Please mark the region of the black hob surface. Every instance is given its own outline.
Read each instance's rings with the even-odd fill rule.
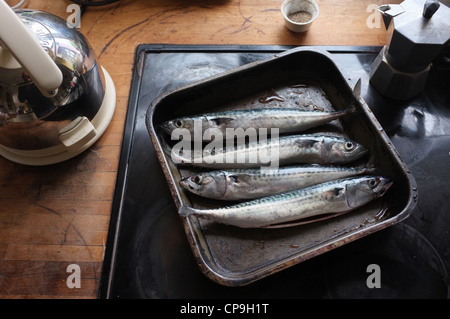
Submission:
[[[450,75],[448,63],[444,58],[437,61],[429,78],[425,92],[410,101],[400,102],[383,98],[369,84],[370,67],[381,47],[321,47],[331,53],[341,70],[354,81],[362,80],[362,95],[416,179],[419,197],[415,208],[408,220],[311,259],[243,287],[224,287],[208,279],[197,266],[145,124],[145,116],[150,103],[163,93],[192,82],[255,61],[265,59],[292,47],[278,46],[196,46],[142,45],[137,48],[114,201],[99,293],[99,298],[369,298],[448,298],[449,289],[447,273],[450,269],[450,99]]]

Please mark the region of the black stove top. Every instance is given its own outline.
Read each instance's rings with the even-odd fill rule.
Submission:
[[[272,56],[291,47],[281,46],[198,46],[142,45],[137,48],[114,201],[99,293],[99,298],[265,298],[449,298],[448,272],[450,268],[450,169],[450,79],[447,64],[437,63],[430,76],[425,92],[416,98],[406,102],[388,100],[379,95],[369,84],[370,65],[382,47],[322,47],[330,52],[346,74],[356,81],[362,79],[362,95],[385,130],[417,181],[419,196],[416,208],[407,220],[384,230],[294,266],[244,287],[225,287],[213,282],[201,273],[195,262],[145,124],[145,115],[151,102],[164,92],[220,72]]]

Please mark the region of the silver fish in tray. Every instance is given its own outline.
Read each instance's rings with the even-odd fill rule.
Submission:
[[[199,133],[203,140],[210,140],[210,138],[206,138],[203,134],[207,129],[223,131],[223,138],[227,139],[226,133],[226,129],[230,128],[246,130],[250,128],[264,128],[268,129],[275,128],[279,129],[279,134],[299,132],[333,121],[353,112],[353,108],[340,111],[328,111],[306,110],[295,108],[266,108],[264,109],[248,109],[209,113],[192,116],[180,117],[162,123],[161,127],[166,133],[171,134],[176,129],[184,129],[188,130],[190,134],[186,136],[192,139]],[[235,138],[232,134],[230,138]]]
[[[365,155],[368,151],[364,146],[344,136],[332,135],[325,133],[318,133],[316,134],[283,136],[276,139],[270,139],[262,142],[258,141],[240,145],[233,148],[206,148],[202,152],[188,151],[182,148],[177,148],[178,143],[171,149],[170,154],[172,161],[176,164],[190,165],[215,169],[230,169],[241,168],[268,167],[271,169],[290,164],[342,164],[354,161]]]
[[[363,176],[347,178],[324,183],[285,193],[279,194],[220,208],[208,209],[198,209],[186,206],[180,206],[179,214],[185,217],[191,215],[212,220],[223,224],[232,225],[243,228],[277,228],[298,225],[299,221],[307,218],[321,216],[328,214],[341,214],[351,211],[364,205],[375,199],[383,196],[392,185],[392,180],[379,176]]]
[[[183,188],[193,193],[206,198],[235,201],[253,199],[277,194],[302,188],[316,184],[348,177],[372,173],[375,169],[371,167],[343,167],[311,165],[297,165],[293,166],[285,166],[272,171],[266,171],[259,169],[248,169],[218,170],[195,173],[182,179],[180,182]]]

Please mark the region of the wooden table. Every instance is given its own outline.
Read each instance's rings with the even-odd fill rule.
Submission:
[[[82,17],[80,30],[88,38],[96,53],[100,64],[107,69],[115,83],[117,98],[116,110],[109,128],[96,144],[79,156],[63,163],[42,167],[26,167],[0,157],[0,298],[96,298],[107,234],[129,93],[134,54],[137,45],[145,43],[186,44],[221,44],[328,45],[385,45],[386,32],[380,16],[374,9],[385,2],[378,0],[316,0],[320,8],[320,15],[308,32],[303,34],[296,34],[286,28],[280,12],[281,0],[123,0],[107,6],[87,8]],[[46,11],[67,19],[70,14],[67,10],[70,1],[38,0],[28,0],[24,7]],[[66,281],[73,272],[67,272],[67,267],[72,264],[80,266],[81,288],[69,288]],[[390,0],[389,3],[401,3],[397,0]],[[6,1],[12,5],[18,1]]]

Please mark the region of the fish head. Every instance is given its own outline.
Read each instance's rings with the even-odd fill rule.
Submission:
[[[188,116],[180,117],[170,120],[163,122],[160,126],[162,130],[169,134],[172,134],[178,130],[178,133],[182,132],[182,131],[191,133],[191,138],[198,135],[195,134],[200,134],[199,137],[201,138],[203,133],[205,130],[214,128],[214,125],[209,121],[207,117],[203,116],[195,116],[193,117]],[[211,133],[214,134],[215,132]]]
[[[171,135],[173,131],[177,129],[186,129],[190,131],[192,131],[194,127],[194,121],[186,117],[182,117],[174,119],[163,122],[160,126],[162,130]]]
[[[191,192],[204,197],[213,198],[220,198],[225,194],[226,190],[226,185],[225,176],[222,174],[216,174],[208,172],[204,172],[200,173],[194,174],[180,180],[180,185]]]
[[[352,208],[358,207],[363,205],[374,199],[384,196],[393,183],[391,179],[380,176],[372,176],[365,176],[355,179],[353,182],[346,185],[346,200],[348,205]]]
[[[324,146],[325,155],[330,163],[346,163],[360,158],[365,155],[369,151],[364,146],[350,139],[345,139],[339,138],[337,139],[333,139],[328,143]]]

